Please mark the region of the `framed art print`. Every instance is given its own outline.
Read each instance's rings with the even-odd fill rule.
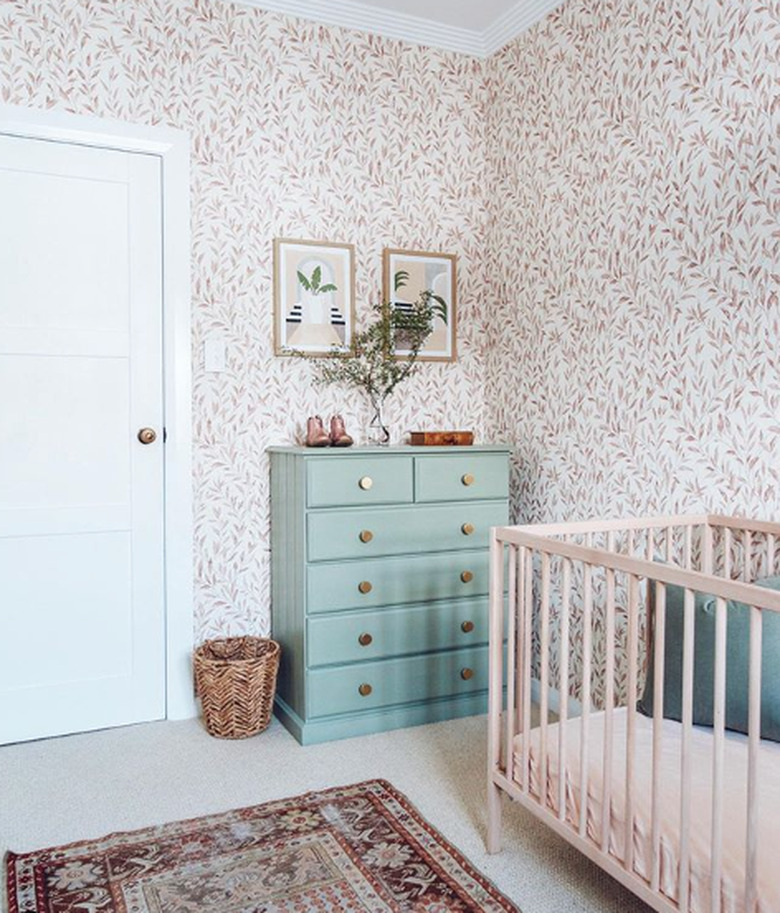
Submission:
[[[456,361],[456,255],[395,249],[385,249],[383,255],[383,299],[393,307],[402,309],[411,307],[418,299],[422,292],[429,291],[436,296],[438,307],[434,319],[433,330],[419,353],[419,361]],[[401,358],[410,353],[399,347],[395,354]]]
[[[298,353],[319,356],[346,354],[350,349],[354,324],[355,274],[353,245],[279,238],[274,241],[274,349],[277,356]]]

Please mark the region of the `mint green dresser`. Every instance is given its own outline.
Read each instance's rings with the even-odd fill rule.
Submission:
[[[485,712],[488,682],[487,640],[488,538],[490,527],[508,523],[508,449],[503,446],[461,447],[351,448],[347,450],[270,447],[272,494],[272,634],[283,646],[276,705],[277,715],[302,745]]]

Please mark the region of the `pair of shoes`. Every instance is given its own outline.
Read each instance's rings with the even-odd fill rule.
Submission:
[[[330,434],[325,431],[322,419],[319,415],[308,418],[307,424],[306,447],[322,447],[326,446],[345,447],[351,446],[354,442],[352,437],[347,434],[342,416],[337,414],[332,417],[330,423]]]

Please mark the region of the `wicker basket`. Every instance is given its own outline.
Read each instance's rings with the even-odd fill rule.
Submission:
[[[246,636],[204,641],[194,652],[195,685],[196,693],[200,699],[206,728],[211,735],[219,738],[236,739],[249,737],[263,731],[269,724],[273,706],[280,655],[280,645],[273,640],[257,637]]]

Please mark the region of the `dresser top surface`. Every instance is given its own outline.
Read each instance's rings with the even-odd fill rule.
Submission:
[[[511,446],[504,444],[462,445],[422,446],[402,445],[389,447],[353,446],[348,448],[328,447],[282,446],[272,446],[267,448],[267,452],[298,455],[311,457],[336,456],[345,458],[368,455],[378,456],[391,455],[421,455],[445,453],[453,455],[473,453],[511,453]]]

